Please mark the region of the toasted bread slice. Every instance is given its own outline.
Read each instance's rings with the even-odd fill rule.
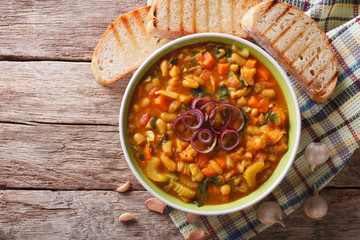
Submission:
[[[254,6],[260,2],[256,0],[158,0],[151,9],[148,15],[147,22],[147,32],[154,36],[172,39],[186,35],[195,33],[214,32],[232,34],[246,39],[248,36],[241,28],[241,17],[253,6]]]
[[[144,7],[128,13],[120,17],[109,26],[96,48],[92,58],[92,62],[91,67],[95,77],[101,84],[108,85],[117,81],[127,74],[138,68],[141,63],[154,51],[169,41],[170,40],[163,40],[150,36],[146,31],[146,17],[151,7]]]
[[[336,86],[338,69],[335,55],[326,36],[312,19],[297,8],[286,3],[272,1],[268,1],[257,5],[249,10],[242,18],[242,26],[245,31],[277,60],[285,70],[289,72],[298,82],[312,100],[316,102],[324,102],[333,92]]]

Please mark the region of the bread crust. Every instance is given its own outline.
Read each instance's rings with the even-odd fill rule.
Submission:
[[[141,61],[138,63],[130,63],[122,66],[122,72],[114,76],[109,79],[104,79],[100,73],[99,68],[98,61],[100,57],[104,53],[102,48],[108,39],[109,35],[113,33],[115,26],[122,25],[127,26],[129,19],[137,18],[139,23],[146,20],[142,19],[138,19],[145,10],[147,14],[152,7],[148,6],[133,11],[121,16],[117,19],[109,26],[100,40],[96,48],[95,48],[91,63],[91,68],[94,76],[100,84],[109,85],[119,80],[123,77],[135,70],[141,65]],[[153,47],[152,43],[148,42],[149,46]],[[120,54],[119,58],[123,57]],[[159,46],[163,44],[160,42]],[[144,24],[144,28],[147,26]],[[144,33],[147,34],[145,30]],[[142,56],[145,58],[147,56]]]
[[[147,19],[147,32],[151,35],[157,37],[171,39],[175,39],[184,36],[196,33],[202,33],[207,31],[202,31],[198,30],[194,31],[188,31],[183,28],[185,27],[180,27],[180,29],[167,29],[162,28],[158,26],[157,25],[157,19],[156,12],[158,11],[158,7],[162,1],[168,1],[166,0],[157,0],[150,10]],[[228,34],[240,37],[245,39],[249,39],[249,37],[246,32],[242,30],[239,35],[232,32],[220,31],[218,32]],[[259,3],[261,3],[257,0],[242,0],[246,3],[244,4],[247,5],[253,6]],[[229,0],[232,1],[239,1],[237,0]],[[239,29],[241,29],[241,26],[239,26]]]
[[[319,33],[323,35],[324,39],[326,39],[326,47],[331,49],[332,56],[329,61],[336,61],[336,69],[330,80],[320,91],[316,91],[312,86],[308,85],[306,80],[297,68],[290,63],[290,62],[278,48],[266,38],[256,26],[256,20],[258,16],[261,12],[262,8],[269,4],[274,4],[274,1],[270,1],[259,4],[248,11],[243,17],[242,22],[242,26],[245,31],[268,52],[273,56],[286,71],[290,73],[313,101],[320,103],[325,101],[331,96],[335,89],[337,81],[338,70],[338,66],[336,60],[334,52],[326,36],[316,24],[315,25],[317,28]],[[279,3],[281,4],[285,4],[294,9],[301,10],[297,8],[286,3]],[[310,17],[304,14],[307,18],[314,22]]]

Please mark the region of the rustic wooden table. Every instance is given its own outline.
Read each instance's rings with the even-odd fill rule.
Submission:
[[[109,24],[122,14],[146,5],[146,0],[59,1],[53,0],[44,1],[11,0],[0,3],[0,209],[0,239],[184,239],[167,214],[159,214],[148,211],[143,202],[151,196],[135,179],[125,161],[120,145],[118,134],[118,114],[121,101],[129,77],[109,87],[103,87],[96,82],[90,70],[90,61],[94,48]],[[254,239],[359,239],[360,209],[356,206],[360,200],[359,154],[355,154],[345,168],[321,193],[329,203],[329,213],[322,221],[313,221],[308,219],[301,208],[286,219],[287,228],[273,226]],[[123,211],[136,214],[136,222],[124,224],[118,222],[118,217]],[[129,179],[132,183],[131,190],[123,195],[113,190]]]

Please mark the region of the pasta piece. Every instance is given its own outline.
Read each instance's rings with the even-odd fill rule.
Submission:
[[[244,177],[250,188],[252,188],[256,186],[256,175],[264,166],[264,162],[257,162],[251,165],[246,169],[244,173]]]
[[[184,175],[180,175],[179,178],[180,182],[184,185],[188,187],[193,189],[197,189],[199,184],[199,183],[192,180],[190,176]]]
[[[172,189],[181,197],[182,197],[186,198],[191,199],[195,197],[196,193],[195,191],[185,186],[180,183],[176,182],[172,182]]]
[[[160,166],[161,162],[159,158],[156,157],[152,157],[145,167],[144,170],[145,175],[150,179],[157,182],[164,182],[168,181],[168,178],[157,171],[157,168]]]

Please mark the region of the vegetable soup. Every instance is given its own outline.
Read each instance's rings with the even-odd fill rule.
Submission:
[[[288,113],[286,101],[278,84],[268,69],[250,54],[248,49],[219,43],[200,43],[180,48],[170,53],[157,62],[138,85],[134,93],[128,116],[128,134],[134,155],[146,176],[165,191],[185,202],[193,202],[199,207],[205,204],[220,204],[230,202],[248,195],[264,183],[272,174],[288,147]]]

